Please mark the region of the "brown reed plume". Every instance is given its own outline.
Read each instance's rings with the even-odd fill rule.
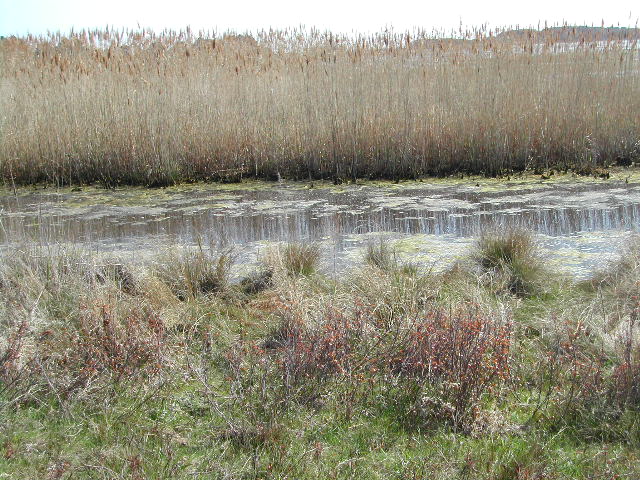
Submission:
[[[476,30],[455,38],[439,38],[423,32],[403,33],[383,32],[368,36],[347,37],[316,31],[285,30],[265,32],[254,37],[187,32],[85,31],[66,36],[8,38],[0,41],[0,173],[5,180],[21,184],[38,182],[164,185],[182,181],[238,179],[244,176],[341,179],[361,177],[403,178],[463,171],[488,174],[531,168],[552,167],[589,169],[614,162],[627,164],[640,157],[640,85],[637,29],[590,29],[566,27],[538,31],[522,30],[499,33]]]

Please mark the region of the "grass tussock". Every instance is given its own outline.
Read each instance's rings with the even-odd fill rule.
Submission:
[[[400,274],[413,275],[417,274],[417,267],[408,262],[400,260],[398,253],[391,243],[381,238],[376,242],[371,241],[367,244],[364,256],[364,261],[366,265],[373,267],[388,273],[393,272]]]
[[[271,269],[276,269],[291,277],[296,277],[300,276],[305,277],[312,275],[317,270],[320,259],[320,248],[318,244],[314,243],[290,243],[272,248],[266,255],[265,262]]]
[[[364,258],[366,264],[377,268],[384,271],[390,271],[396,268],[398,264],[396,256],[396,253],[389,243],[381,239],[377,243],[371,242],[367,244],[367,246]]]
[[[478,238],[472,257],[483,272],[489,276],[491,282],[497,285],[497,289],[502,289],[517,295],[526,295],[534,293],[541,287],[544,271],[541,258],[536,245],[533,235],[529,232],[522,230],[513,230],[503,233],[486,233]]]
[[[241,280],[240,285],[243,292],[249,295],[259,293],[267,289],[273,285],[273,274],[274,272],[273,267],[264,266]]]
[[[155,270],[155,275],[170,288],[177,297],[181,300],[205,294],[213,294],[222,292],[228,287],[231,269],[235,260],[233,249],[229,248],[216,251],[212,248],[207,248],[200,244],[195,249],[185,249],[179,252],[167,253],[157,266]]]
[[[597,272],[589,281],[592,287],[601,286],[605,286],[618,291],[622,294],[632,294],[634,289],[637,288],[637,283],[640,279],[640,237],[634,235],[623,248],[618,257],[611,262],[607,268]]]
[[[250,36],[181,32],[146,32],[85,31],[67,35],[0,39],[0,110],[0,176],[11,184],[79,184],[97,182],[109,186],[124,184],[159,186],[198,180],[238,181],[245,177],[333,178],[335,182],[361,177],[411,178],[464,171],[492,175],[520,169],[574,168],[587,174],[609,164],[630,165],[640,157],[640,126],[636,113],[640,108],[640,80],[638,76],[637,29],[580,29],[565,27],[522,33],[475,30],[455,39],[432,36],[420,31],[401,34],[389,32],[348,37],[315,31],[272,31]]]
[[[596,283],[591,291],[568,280],[559,288],[549,288],[544,295],[520,295],[518,291],[497,291],[480,270],[462,262],[454,271],[424,273],[366,266],[333,281],[316,272],[309,278],[274,264],[268,279],[256,274],[260,288],[247,290],[228,288],[223,296],[196,289],[177,301],[172,277],[157,274],[158,261],[132,266],[79,251],[27,249],[2,254],[0,280],[0,471],[12,478],[94,478],[107,472],[115,478],[192,478],[200,474],[225,478],[386,478],[400,475],[411,478],[567,478],[601,479],[638,477],[640,434],[640,344],[638,334],[639,301],[609,294],[614,283]],[[503,243],[490,249],[501,268],[505,259],[521,255],[520,247]],[[182,275],[185,257],[161,258]],[[136,289],[126,292],[121,270],[129,273]],[[214,272],[218,257],[207,251],[210,267]],[[618,278],[626,277],[620,265]]]

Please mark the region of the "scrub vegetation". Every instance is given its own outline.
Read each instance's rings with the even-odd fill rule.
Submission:
[[[186,32],[85,31],[67,35],[0,39],[0,175],[9,185],[39,183],[165,186],[180,182],[217,180],[236,181],[246,177],[349,180],[359,178],[395,179],[466,172],[493,175],[528,169],[547,173],[551,168],[606,175],[597,169],[616,163],[627,167],[640,156],[640,83],[637,29],[594,29],[565,27],[540,30],[458,32],[457,39],[417,32],[400,34],[387,31],[368,36],[346,37],[325,32],[292,30],[265,32],[255,36]]]
[[[640,474],[640,345],[638,341],[639,265],[636,242],[607,271],[594,273],[591,282],[576,283],[546,269],[531,237],[521,231],[480,238],[467,258],[445,272],[422,272],[397,260],[390,245],[372,243],[361,265],[337,280],[323,275],[317,245],[286,245],[265,255],[256,272],[238,283],[230,278],[234,254],[204,247],[161,255],[136,266],[98,257],[88,251],[38,247],[16,249],[3,254],[0,270],[0,473],[8,478],[436,478],[448,479],[637,478]]]

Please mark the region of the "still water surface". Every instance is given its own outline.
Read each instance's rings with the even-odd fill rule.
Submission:
[[[640,183],[605,180],[567,178],[549,182],[529,178],[505,182],[488,180],[416,182],[335,186],[323,184],[253,182],[239,185],[202,185],[153,190],[132,188],[112,190],[89,188],[81,192],[48,189],[19,191],[18,195],[4,194],[0,203],[0,240],[5,245],[30,242],[43,243],[69,243],[87,245],[96,250],[141,258],[166,245],[237,244],[242,262],[251,263],[271,242],[318,241],[324,248],[325,268],[338,271],[359,259],[367,243],[382,236],[393,242],[401,256],[423,265],[443,267],[467,252],[475,236],[485,231],[508,227],[523,227],[535,231],[549,261],[579,277],[602,265],[620,250],[626,238],[640,227]]]

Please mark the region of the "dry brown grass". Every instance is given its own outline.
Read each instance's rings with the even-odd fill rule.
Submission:
[[[567,28],[496,36],[479,30],[462,40],[432,38],[423,33],[405,34],[382,33],[368,37],[346,38],[327,33],[291,31],[265,33],[255,38],[242,36],[208,37],[204,34],[95,31],[43,38],[10,38],[0,41],[0,172],[6,181],[21,183],[46,182],[163,185],[181,181],[286,176],[296,178],[323,177],[350,178],[366,176],[394,178],[465,171],[491,174],[517,169],[576,166],[584,170],[616,161],[627,163],[640,156],[640,78],[636,40],[610,36],[608,41],[598,41],[584,31]]]

